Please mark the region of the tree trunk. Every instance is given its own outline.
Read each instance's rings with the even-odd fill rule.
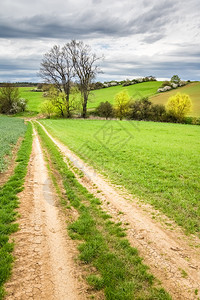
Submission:
[[[70,85],[68,81],[67,84],[64,90],[65,90],[66,98],[66,106],[67,118],[71,117],[70,116],[70,110],[69,99],[70,89]]]
[[[88,117],[87,116],[87,102],[88,98],[87,94],[84,93],[84,99],[82,107],[83,107],[82,116],[84,118]]]
[[[69,98],[69,89],[66,96],[66,104],[67,118],[71,117],[70,116],[70,111]]]

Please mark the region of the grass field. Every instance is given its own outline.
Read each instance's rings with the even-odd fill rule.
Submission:
[[[125,87],[120,86],[107,88],[98,90],[92,91],[90,97],[89,96],[88,107],[89,109],[94,108],[96,108],[99,104],[101,102],[110,101],[108,102],[114,103],[114,98],[116,94],[125,89],[128,91],[129,95],[136,99],[136,98],[140,98],[144,96],[149,96],[155,94],[158,88],[161,86],[162,82],[145,82],[147,83],[143,83]],[[32,88],[26,87],[24,88],[20,88],[20,93],[22,98],[24,98],[28,99],[27,111],[28,110],[37,113],[40,111],[40,105],[44,100],[45,98],[41,95],[44,93],[40,92],[31,92]]]
[[[151,81],[153,82],[149,82],[141,83],[125,87],[119,86],[106,88],[98,90],[92,91],[89,100],[88,104],[88,108],[95,108],[102,102],[103,102],[107,101],[114,105],[114,101],[115,95],[123,90],[127,90],[130,96],[134,99],[138,99],[142,97],[154,95],[157,91],[157,89],[161,86],[162,82],[156,81]]]
[[[167,101],[169,97],[170,97],[178,92],[188,94],[191,98],[193,105],[193,106],[191,114],[192,116],[199,117],[200,115],[200,82],[195,82],[187,85],[178,89],[163,93],[158,94],[151,97],[150,99],[153,103],[160,104],[166,104]]]
[[[23,136],[26,130],[26,125],[25,125],[23,120],[15,118],[3,116],[0,115],[0,166],[0,172],[2,172],[6,167],[6,157],[11,155],[11,151],[12,147],[16,144],[20,136]]]
[[[158,285],[154,286],[155,281],[152,275],[147,272],[147,267],[142,263],[142,259],[138,255],[138,251],[130,245],[129,241],[125,238],[126,234],[120,223],[113,222],[112,217],[102,210],[100,200],[86,190],[77,180],[72,172],[68,168],[56,146],[46,134],[38,123],[36,126],[42,140],[43,146],[48,154],[46,158],[62,176],[64,187],[66,191],[66,199],[62,197],[62,202],[68,210],[72,208],[78,212],[78,216],[73,222],[69,223],[69,215],[68,218],[68,230],[72,239],[79,240],[78,247],[80,253],[78,258],[86,265],[92,265],[95,269],[91,269],[87,277],[87,280],[94,290],[104,290],[105,294],[105,299],[110,300],[114,299],[119,300],[124,299],[128,300],[135,299],[161,299],[169,300],[172,298]],[[54,175],[56,170],[51,170]]]
[[[43,93],[41,92],[32,92],[31,89],[35,89],[32,87],[21,87],[20,89],[19,87],[20,93],[21,98],[24,98],[28,100],[27,109],[27,110],[35,113],[36,115],[39,111],[40,113],[40,105],[44,100]]]
[[[187,232],[193,233],[200,232],[200,208],[199,195],[200,183],[199,179],[200,169],[199,153],[200,151],[200,127],[191,125],[173,124],[146,122],[129,122],[89,120],[43,120],[42,122],[53,135],[58,138],[86,161],[97,168],[101,172],[115,183],[124,186],[134,195],[152,204],[185,228]]]
[[[142,97],[149,97],[152,102],[156,104],[165,104],[170,96],[178,92],[183,93],[189,94],[192,100],[193,104],[193,110],[191,116],[200,117],[200,82],[191,83],[184,87],[164,93],[156,94],[158,88],[161,86],[162,82],[160,81],[154,81],[152,82],[148,82],[137,84],[131,86],[125,87],[119,86],[113,87],[92,91],[89,97],[88,104],[88,109],[90,110],[95,108],[102,102],[108,101],[114,105],[114,99],[116,94],[125,89],[133,99],[138,99]],[[24,87],[26,88],[20,88],[21,97],[28,99],[28,103],[27,110],[32,112],[32,115],[37,114],[40,110],[40,104],[46,99],[42,96],[43,92],[31,92],[31,88]],[[27,115],[27,113],[24,114]]]

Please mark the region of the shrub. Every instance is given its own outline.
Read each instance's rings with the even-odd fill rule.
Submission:
[[[12,83],[6,83],[0,90],[0,112],[4,114],[12,114],[18,111],[18,106],[17,104],[20,98],[19,89],[11,84]]]
[[[135,101],[130,104],[130,117],[131,119],[140,120],[148,120],[150,116],[150,108],[152,103],[149,101],[147,97]]]
[[[130,104],[130,113],[129,115],[130,119],[139,120],[146,120],[157,121],[161,122],[166,121],[166,111],[164,105],[154,104],[146,97],[135,101]]]
[[[161,86],[161,87],[170,86],[171,86],[171,82],[169,81],[164,81]]]
[[[150,119],[153,121],[161,122],[166,121],[166,110],[164,105],[160,104],[151,104],[150,113]]]
[[[167,101],[166,107],[167,113],[173,117],[178,121],[176,122],[182,122],[183,120],[186,116],[191,110],[192,106],[192,103],[190,98],[189,95],[185,94],[177,93],[177,94],[169,98],[168,103]]]
[[[113,108],[111,104],[107,101],[105,102],[101,102],[97,108],[96,107],[96,111],[95,113],[97,116],[104,117],[107,119],[113,116]]]
[[[122,91],[115,96],[115,113],[117,117],[121,120],[128,115],[129,111],[130,97],[127,91],[125,90],[123,91]]]
[[[43,102],[40,107],[41,113],[45,115],[49,120],[51,117],[55,112],[55,108],[51,101],[49,100],[47,100]]]

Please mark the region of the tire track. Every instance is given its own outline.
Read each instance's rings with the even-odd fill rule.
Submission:
[[[40,143],[36,132],[34,131],[33,149],[26,179],[24,191],[20,195],[20,205],[19,212],[21,216],[19,220],[21,230],[13,235],[16,244],[14,254],[16,258],[11,279],[5,286],[8,294],[6,300],[22,299],[24,300],[28,299],[71,300],[86,299],[87,286],[82,280],[74,262],[74,258],[77,253],[71,240],[67,235],[66,224],[62,224],[60,219],[58,207],[56,205],[56,196],[52,187],[52,184],[49,178]]]

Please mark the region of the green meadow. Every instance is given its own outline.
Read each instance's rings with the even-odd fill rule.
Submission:
[[[45,98],[43,97],[43,93],[41,92],[33,92],[30,90],[35,88],[33,87],[21,87],[20,89],[19,87],[20,93],[21,98],[24,98],[28,100],[27,109],[29,111],[34,112],[32,113],[36,114],[40,112],[40,106],[42,102],[43,102]]]
[[[95,108],[102,102],[108,101],[112,104],[114,104],[115,95],[123,90],[126,90],[133,99],[138,99],[144,97],[148,97],[155,94],[156,93],[158,88],[162,85],[162,82],[157,81],[153,81],[151,82],[140,83],[138,84],[132,85],[125,87],[119,86],[106,88],[93,91],[91,93],[88,104],[88,108]]]
[[[146,96],[150,96],[156,93],[157,89],[161,86],[162,82],[147,82],[145,83],[141,83],[126,87],[119,86],[106,88],[104,89],[96,90],[92,91],[89,97],[88,104],[88,110],[93,109],[97,107],[100,103],[101,102],[109,101],[110,103],[114,104],[114,99],[116,94],[125,89],[127,90],[129,94],[132,98],[137,99]],[[31,89],[33,88],[25,87],[21,88],[20,89],[20,93],[22,98],[26,98],[28,101],[27,110],[35,113],[36,114],[40,112],[40,106],[41,104],[45,99],[42,92],[32,92]]]
[[[149,97],[152,102],[156,104],[166,104],[169,97],[179,92],[188,94],[192,98],[193,108],[190,114],[191,116],[200,117],[200,82],[191,83],[184,87],[179,88],[168,92],[162,93],[157,94],[157,89],[162,85],[162,81],[154,81],[150,82],[141,83],[125,87],[120,86],[112,87],[91,91],[88,102],[88,110],[94,109],[102,102],[108,101],[112,104],[114,104],[115,95],[125,89],[133,99],[138,99],[144,97]],[[21,97],[28,99],[27,110],[31,112],[31,116],[40,112],[40,105],[45,99],[42,92],[32,92],[30,88],[24,87],[26,88],[20,88]]]
[[[97,170],[110,179],[113,183],[125,187],[130,193],[152,205],[174,220],[188,232],[193,233],[200,233],[200,206],[199,197],[200,183],[199,179],[200,169],[200,162],[199,158],[200,152],[200,127],[191,125],[144,122],[85,120],[42,120],[42,122],[53,136],[59,139],[89,164],[94,166]]]

